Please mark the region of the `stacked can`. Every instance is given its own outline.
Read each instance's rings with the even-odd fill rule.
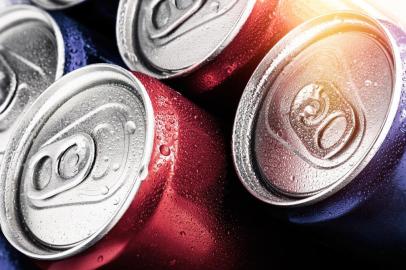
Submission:
[[[216,0],[204,1],[152,1],[120,0],[117,23],[117,41],[122,56],[128,67],[132,70],[142,72],[159,79],[172,79],[167,82],[176,85],[186,94],[216,102],[220,99],[224,107],[229,103],[236,103],[254,69],[268,51],[285,33],[304,20],[335,10],[350,7],[344,4],[338,4],[334,1],[315,1],[269,0],[260,1],[250,0],[239,1],[235,0],[220,1]],[[299,10],[307,12],[301,17],[293,15],[291,10]]]
[[[58,13],[54,13],[52,17],[46,13],[34,7],[21,5],[5,8],[0,11],[0,81],[2,92],[0,99],[0,152],[2,157],[9,141],[20,118],[23,111],[34,102],[45,89],[64,74],[90,63],[99,62],[107,62],[114,58],[109,56],[109,52],[100,52],[104,49],[108,51],[107,44],[102,44],[96,38],[73,21]],[[1,269],[21,269],[21,264],[13,256],[18,257],[2,237],[0,246],[1,258],[0,263]],[[0,2],[8,5],[20,3],[22,1],[11,1],[6,3]]]
[[[116,41],[115,29],[119,0],[46,0],[32,0],[33,3],[42,8],[52,11],[58,10],[59,11],[83,25],[94,32],[98,32],[109,40],[109,45],[115,49],[113,50],[118,50]]]
[[[211,117],[178,94],[154,79],[139,74],[135,75],[116,66],[110,65],[92,65],[67,74],[45,91],[24,114],[12,141],[8,146],[2,168],[1,221],[4,234],[17,249],[32,258],[49,261],[37,263],[44,269],[93,269],[102,266],[113,269],[126,269],[134,264],[141,269],[160,269],[164,268],[187,269],[236,269],[245,254],[240,252],[231,228],[228,228],[221,209],[225,169],[225,151],[222,136]]]
[[[271,205],[287,208],[286,213],[292,223],[311,225],[354,248],[366,252],[376,252],[394,255],[404,253],[406,245],[404,226],[406,222],[404,199],[405,173],[405,114],[406,110],[405,81],[405,47],[406,34],[390,22],[377,20],[356,13],[337,13],[313,20],[297,28],[277,44],[264,59],[255,72],[245,90],[235,120],[233,138],[233,153],[236,167],[243,184],[254,196]]]
[[[3,153],[7,142],[22,111],[34,101],[49,85],[66,73],[88,64],[101,62],[118,61],[115,57],[110,57],[108,50],[104,44],[96,43],[98,40],[74,22],[61,14],[55,13],[52,18],[45,12],[34,7],[21,5],[4,9],[0,14],[0,66],[3,76],[1,81],[3,92],[0,101],[0,152]],[[102,51],[104,47],[106,52]]]

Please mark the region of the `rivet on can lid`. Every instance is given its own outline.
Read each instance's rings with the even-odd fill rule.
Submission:
[[[255,4],[255,0],[227,0],[223,1],[213,0],[175,0],[153,1],[121,0],[119,6],[117,25],[117,39],[121,55],[128,66],[133,70],[140,71],[158,78],[168,78],[184,75],[196,69],[219,54],[234,38],[239,32],[248,18]]]
[[[63,77],[44,92],[25,114],[14,139],[7,150],[1,176],[3,202],[1,220],[4,234],[17,249],[30,256],[39,259],[59,259],[70,256],[89,247],[101,238],[116,224],[133,200],[149,162],[152,149],[154,120],[151,102],[142,84],[129,72],[116,66],[99,64],[86,67],[73,72]]]
[[[256,70],[245,90],[236,117],[233,136],[233,153],[236,166],[242,181],[252,194],[269,203],[279,205],[299,205],[311,203],[330,195],[352,180],[373,157],[386,135],[396,114],[401,90],[395,83],[395,74],[400,72],[395,53],[393,41],[383,26],[377,21],[365,16],[352,13],[337,13],[315,19],[297,28],[272,49]]]
[[[46,12],[34,7],[21,5],[22,6],[13,6],[5,9],[0,12],[0,84],[1,88],[0,99],[0,152],[3,154],[14,127],[17,122],[20,115],[47,87],[63,74],[64,62],[64,42],[59,28],[54,21]]]

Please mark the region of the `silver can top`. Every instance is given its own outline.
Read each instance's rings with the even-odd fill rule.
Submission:
[[[8,141],[19,118],[24,109],[30,105],[50,84],[63,75],[65,56],[64,42],[59,28],[53,19],[45,12],[37,8],[29,6],[22,5],[6,8],[0,12],[0,83],[1,87],[0,98],[0,155],[3,155]]]
[[[271,204],[287,206],[309,204],[325,198],[340,189],[356,177],[375,155],[391,127],[398,109],[401,91],[398,82],[402,75],[401,58],[391,34],[381,23],[365,16],[353,13],[337,13],[318,18],[298,27],[276,45],[263,60],[248,83],[240,103],[234,125],[233,138],[233,157],[241,180],[251,193],[260,199]]]
[[[158,78],[170,78],[187,74],[214,58],[234,39],[247,20],[255,4],[255,0],[210,0],[206,1],[200,0],[155,0],[149,1],[127,0],[120,0],[117,24],[117,39],[121,55],[130,69],[142,72]]]
[[[9,6],[13,5],[26,4],[30,4],[30,1],[28,0],[0,0],[0,9],[2,9]]]
[[[87,0],[31,0],[33,3],[45,9],[52,10],[56,10],[68,8],[86,1]]]
[[[18,249],[29,256],[39,259],[59,259],[71,256],[89,247],[106,234],[118,221],[133,201],[141,181],[146,177],[153,144],[154,118],[150,99],[142,84],[129,72],[115,65],[99,64],[79,69],[63,77],[47,89],[24,114],[13,139],[6,152],[0,176],[1,182],[1,223],[3,232],[8,240]]]

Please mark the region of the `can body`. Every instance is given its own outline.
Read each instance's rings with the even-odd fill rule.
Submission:
[[[87,28],[97,33],[102,36],[109,41],[109,45],[113,47],[118,53],[117,43],[116,40],[115,27],[117,15],[117,10],[119,1],[113,0],[105,0],[101,1],[95,0],[87,0],[77,5],[61,10],[64,14],[68,16]],[[93,16],[89,16],[90,13]]]
[[[65,50],[65,59],[64,74],[68,73],[79,68],[90,64],[101,63],[113,63],[118,64],[122,63],[117,50],[110,42],[99,34],[90,30],[64,14],[61,12],[55,11],[50,13],[58,25],[62,34]]]
[[[1,63],[2,73],[7,78],[3,87],[6,98],[2,98],[0,122],[1,150],[1,159],[8,142],[13,136],[15,126],[26,107],[30,106],[41,93],[52,83],[64,74],[91,63],[98,62],[108,62],[108,58],[111,53],[107,48],[108,46],[78,24],[59,13],[53,13],[54,20],[46,13],[34,7],[22,5],[17,5],[3,10],[1,14],[2,28],[0,32],[2,41],[1,56]],[[2,258],[0,263],[2,269],[19,269],[22,265],[13,257],[18,257],[17,253],[1,237]],[[42,62],[45,58],[49,62]],[[105,52],[101,53],[104,47]]]
[[[108,269],[128,268],[135,266],[145,269],[169,268],[182,269],[234,269],[239,267],[246,253],[237,243],[241,243],[238,230],[225,219],[224,193],[226,168],[225,146],[222,135],[215,121],[206,113],[194,105],[179,94],[156,80],[140,74],[133,75],[126,71],[120,71],[141,83],[151,101],[153,113],[154,132],[147,136],[151,142],[151,157],[146,169],[140,171],[144,178],[135,196],[130,196],[128,206],[115,225],[92,245],[86,244],[80,252],[70,245],[52,252],[56,254],[66,254],[60,257],[51,257],[52,261],[46,261],[41,252],[35,256],[31,247],[13,237],[14,232],[4,229],[6,237],[17,247],[29,256],[40,259],[36,263],[43,269],[95,269],[101,267]],[[37,208],[32,208],[36,213],[34,222],[46,211],[53,211],[57,208],[59,213],[73,207],[92,207],[104,201],[88,197],[93,202],[76,204],[71,199],[69,204],[63,204],[60,200],[77,189],[82,190],[83,184],[61,191],[61,196],[57,195],[44,200],[40,197],[32,197],[39,207],[44,207],[42,212],[37,212]],[[78,87],[80,80],[70,83],[68,79],[92,69],[117,70],[109,65],[94,65],[68,74],[49,88],[30,110],[37,106],[42,109],[48,106],[38,105],[42,102],[50,102],[52,98],[46,96],[54,86],[71,87]],[[99,140],[97,151],[102,151],[101,142],[109,138],[92,133],[94,140]],[[97,99],[106,103],[110,98],[103,95],[99,97],[88,97],[92,104]],[[61,241],[57,234],[48,234],[49,227],[44,225],[45,234],[49,235],[56,241]],[[107,116],[100,118],[95,115],[86,121],[108,121]],[[115,207],[124,201],[111,198],[112,202],[106,207]],[[125,124],[132,135],[138,125]],[[98,185],[90,175],[82,182]],[[112,156],[126,153],[106,148]],[[112,108],[126,109],[116,103],[111,103]],[[109,126],[108,124],[97,125],[96,131]],[[103,76],[92,76],[89,72],[89,77],[101,81]],[[4,163],[3,173],[12,168]],[[70,230],[66,230],[67,236],[76,237]],[[114,188],[110,188],[102,191],[104,196]],[[97,174],[97,178],[106,179],[105,174]],[[26,169],[35,168],[43,168],[30,164]],[[128,167],[133,173],[137,173],[136,167]],[[110,160],[100,155],[102,163]],[[84,228],[84,239],[87,239],[87,229]],[[25,224],[35,231],[37,226],[31,227],[30,223]],[[101,168],[94,164],[93,169],[97,171]],[[86,106],[79,106],[75,108],[86,110]],[[42,156],[46,148],[37,152]],[[128,102],[117,95],[117,100]],[[116,166],[106,174],[114,173]],[[96,114],[105,110],[94,110]],[[35,157],[32,164],[40,160]],[[81,215],[80,210],[72,213]],[[27,111],[25,117],[33,114]],[[68,256],[65,252],[75,252]],[[83,197],[79,196],[77,200],[82,201]],[[27,237],[32,239],[28,233],[23,238]],[[148,108],[147,117],[151,116]],[[123,180],[132,181],[131,177]],[[120,74],[114,74],[113,79]],[[100,223],[94,223],[98,228]],[[75,226],[71,228],[82,229]],[[117,120],[110,123],[116,124]],[[104,211],[98,211],[98,215]]]
[[[27,269],[28,264],[27,260],[28,259],[20,255],[13,247],[12,248],[2,234],[1,236],[0,234],[0,251],[1,255],[0,260],[0,268],[3,269],[12,270]]]
[[[336,13],[306,22],[289,34],[274,47],[259,66],[248,84],[241,101],[234,126],[233,141],[234,161],[240,178],[247,189],[257,198],[269,204],[276,215],[280,214],[291,223],[303,225],[334,245],[366,255],[376,254],[373,259],[400,258],[404,254],[406,243],[404,232],[404,174],[405,126],[404,43],[406,35],[401,28],[390,22],[376,20],[358,13]],[[281,161],[286,163],[286,167],[280,168]],[[340,118],[341,124],[333,122]],[[251,155],[245,155],[247,149]]]
[[[226,1],[215,8],[216,4],[212,2],[212,12],[220,14],[215,16],[206,10],[211,3],[200,4],[188,8],[196,13],[185,11],[186,20],[177,20],[182,11],[170,6],[169,1],[164,1],[174,15],[160,6],[147,6],[143,7],[136,1],[123,0],[120,4],[117,25],[118,42],[122,57],[131,70],[139,71],[161,79],[167,79],[169,84],[176,85],[188,95],[207,99],[214,102],[227,100],[233,109],[256,66],[273,45],[289,31],[304,20],[340,9],[351,9],[349,5],[323,1],[301,1],[279,0],[253,1]],[[215,33],[206,29],[218,29],[219,34],[224,28],[231,31],[223,33],[221,43]],[[154,28],[152,20],[170,21],[161,28]],[[241,17],[234,17],[238,6],[244,2],[246,6],[240,9]],[[192,61],[188,61],[193,54],[201,56]],[[235,20],[233,27],[226,24],[231,20]],[[155,18],[149,17],[148,13],[153,15],[157,9]],[[130,41],[136,37],[140,42]],[[292,13],[292,10],[296,11],[302,16]],[[138,22],[137,26],[132,25],[134,21]]]
[[[141,269],[163,269],[167,268],[184,269],[198,269],[202,268],[213,269],[231,267],[237,262],[230,253],[232,240],[226,234],[225,227],[216,215],[216,209],[219,210],[225,173],[225,161],[223,140],[212,119],[177,93],[155,80],[142,75],[137,75],[146,88],[151,98],[155,114],[155,134],[153,154],[149,169],[151,173],[141,185],[139,193],[116,227],[100,242],[84,253],[70,259],[46,263],[43,269],[93,269],[103,266],[107,269],[124,269],[135,264]]]
[[[406,239],[404,231],[406,220],[404,203],[405,195],[405,165],[406,160],[405,152],[406,148],[405,123],[404,113],[406,106],[405,99],[406,91],[404,84],[400,84],[401,92],[398,102],[397,112],[385,141],[376,155],[380,165],[368,164],[362,172],[347,186],[331,197],[314,205],[290,210],[287,218],[293,223],[314,226],[314,229],[322,229],[323,235],[334,239],[338,246],[351,246],[354,251],[366,257],[376,254],[375,260],[388,261],[395,264],[402,258],[406,248]],[[406,34],[401,28],[388,21],[381,21],[382,25],[389,31],[400,51],[398,59],[404,59],[404,52],[401,48],[406,40]],[[398,74],[395,80],[404,81]],[[404,70],[405,66],[399,66],[399,70]]]

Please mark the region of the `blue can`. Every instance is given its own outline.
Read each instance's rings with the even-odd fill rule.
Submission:
[[[26,258],[25,258],[20,254],[16,251],[14,249],[7,241],[2,234],[1,236],[0,234],[0,269],[5,270],[15,270],[32,269],[34,268]]]
[[[76,21],[95,32],[102,31],[101,34],[107,38],[113,43],[115,44],[115,31],[119,0],[48,0],[31,0],[34,4],[40,7],[51,11],[60,10],[63,14],[72,18]]]
[[[118,49],[115,42],[112,42],[104,37],[90,30],[64,14],[58,11],[50,12],[50,13],[60,29],[62,35],[65,48],[65,59],[64,74],[84,66],[97,63],[106,63],[117,64],[122,66],[124,65],[118,52]]]
[[[241,181],[251,194],[270,205],[271,211],[277,215],[281,213],[289,222],[302,225],[315,231],[332,245],[366,255],[377,254],[376,258],[401,258],[406,251],[406,75],[406,34],[401,28],[389,22],[376,20],[368,16],[356,13],[335,13],[309,21],[291,32],[275,46],[263,60],[248,83],[239,105],[233,131],[233,153],[235,165]]]

